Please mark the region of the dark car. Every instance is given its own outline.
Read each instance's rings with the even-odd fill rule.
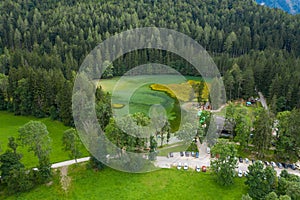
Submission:
[[[184,156],[184,153],[182,152],[180,152],[180,156]]]
[[[282,164],[278,162],[277,164],[278,168],[282,169],[283,168]]]
[[[186,151],[185,154],[186,157],[189,157],[189,152]]]
[[[254,158],[253,160],[252,158],[252,164],[256,163],[255,162]]]
[[[289,167],[293,170],[297,169],[296,168],[295,164],[288,164],[288,168]]]
[[[239,162],[242,163],[243,163],[243,158],[241,157],[239,157]]]
[[[173,152],[170,152],[169,155],[169,157],[174,157]]]
[[[196,158],[199,158],[199,152],[196,152]]]
[[[282,163],[282,165],[286,170],[288,167],[289,166],[285,163]]]

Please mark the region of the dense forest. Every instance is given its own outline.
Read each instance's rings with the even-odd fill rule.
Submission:
[[[71,103],[72,88],[76,72],[87,54],[98,44],[113,35],[122,31],[139,27],[155,26],[173,29],[186,34],[194,39],[207,49],[217,65],[223,77],[228,99],[246,98],[256,95],[256,91],[261,91],[267,98],[269,102],[276,106],[276,111],[289,110],[300,106],[300,15],[290,15],[280,10],[276,10],[257,5],[253,0],[168,0],[164,1],[150,0],[133,1],[129,0],[90,0],[84,1],[60,0],[2,0],[0,6],[0,109],[12,111],[17,115],[32,115],[40,117],[50,116],[54,119],[58,119],[72,126]],[[114,61],[114,76],[121,76],[132,67],[145,63],[153,62],[166,64],[173,67],[181,73],[187,75],[195,75],[194,70],[183,60],[168,52],[149,49],[129,53]]]

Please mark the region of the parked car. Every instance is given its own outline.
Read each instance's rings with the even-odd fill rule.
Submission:
[[[195,152],[192,151],[191,154],[192,157],[195,157]]]
[[[253,160],[252,158],[252,164],[256,163],[255,162],[254,158]]]
[[[284,168],[287,169],[288,167],[289,166],[285,163],[281,163]]]
[[[245,163],[248,164],[249,163],[249,159],[247,158],[245,158]]]
[[[196,152],[196,158],[199,158],[199,152]]]
[[[200,172],[201,170],[199,165],[196,165],[196,169],[195,167],[196,172]]]
[[[185,154],[186,157],[189,157],[189,152],[186,151]]]
[[[183,157],[184,155],[184,153],[182,152],[180,152],[180,156]]]
[[[210,148],[208,146],[206,149],[207,154],[210,154]]]
[[[184,163],[184,168],[183,166],[184,170],[186,170],[188,169],[188,164],[186,163]]]
[[[276,166],[276,165],[274,161],[271,161],[271,165],[274,169]]]
[[[271,164],[267,161],[264,162],[266,166],[269,166]]]
[[[248,171],[244,171],[244,176],[248,176]]]
[[[296,169],[300,170],[300,165],[299,165],[296,163],[295,165]]]
[[[202,166],[202,172],[206,172],[207,169],[206,166]]]
[[[242,170],[238,170],[238,177],[242,177],[243,175],[243,174]]]
[[[296,168],[295,164],[289,164],[289,166],[292,170],[296,170]]]
[[[182,167],[182,165],[180,161],[177,166],[177,168],[179,171]]]
[[[282,169],[283,168],[282,164],[278,162],[277,165],[279,169]]]
[[[169,155],[169,157],[174,157],[173,152],[170,152]]]
[[[239,162],[242,163],[243,163],[243,158],[241,157],[239,157]]]

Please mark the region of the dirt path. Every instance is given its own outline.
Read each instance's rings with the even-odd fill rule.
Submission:
[[[65,192],[67,191],[69,187],[71,182],[71,178],[68,175],[68,166],[64,166],[60,168],[61,175],[61,179],[60,181],[62,188]]]

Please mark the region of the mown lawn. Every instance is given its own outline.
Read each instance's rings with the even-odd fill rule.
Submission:
[[[175,84],[186,83],[187,80],[200,80],[200,77],[196,77],[186,76],[186,77],[174,75],[144,75],[140,76],[131,76],[115,77],[111,79],[103,79],[99,81],[99,85],[106,91],[112,94],[112,104],[121,104],[126,106],[119,109],[114,109],[114,112],[120,116],[125,115],[129,113],[132,114],[138,112],[142,112],[149,116],[149,111],[152,106],[157,104],[162,106],[165,110],[169,120],[170,120],[172,131],[177,130],[179,122],[180,116],[179,107],[174,98],[170,97],[167,93],[160,91],[155,91],[150,88],[150,85],[155,83],[162,84]]]
[[[70,127],[65,126],[60,122],[52,120],[48,118],[44,118],[40,119],[29,116],[16,116],[12,113],[0,111],[0,139],[2,150],[2,154],[7,148],[8,138],[12,136],[18,137],[18,129],[23,125],[32,120],[37,120],[43,122],[47,127],[48,132],[49,130],[49,135],[52,141],[52,151],[50,155],[50,159],[51,163],[59,162],[70,159],[68,154],[62,150],[62,136],[64,131],[70,128]],[[27,149],[20,147],[19,146],[18,151],[23,154],[22,162],[24,163],[26,167],[33,167],[37,165],[37,160],[34,156],[32,152],[27,152]],[[83,156],[88,155],[88,154],[84,147],[82,146]]]
[[[149,173],[137,174],[133,174],[112,170],[114,169],[107,168],[102,171],[96,172],[90,170],[86,170],[84,166],[72,166],[69,170],[69,175],[71,178],[71,185],[66,193],[60,188],[58,175],[55,179],[54,183],[50,186],[43,185],[27,193],[25,193],[19,196],[12,196],[7,199],[20,199],[24,200],[28,199],[47,199],[51,200],[58,199],[91,199],[154,199],[152,200],[161,199],[188,199],[221,200],[227,200],[241,199],[242,194],[247,193],[247,189],[244,183],[245,179],[243,178],[236,178],[234,186],[224,187],[217,184],[212,176],[208,173],[198,173],[192,170],[186,171],[179,171],[176,169],[163,169]]]
[[[104,90],[113,94],[112,99],[112,103],[126,104],[126,106],[118,111],[122,113],[127,109],[128,104],[127,100],[129,100],[129,109],[130,113],[141,112],[148,114],[150,106],[155,104],[159,104],[163,106],[166,110],[168,114],[171,112],[174,103],[174,99],[172,98],[164,92],[156,91],[151,90],[150,85],[154,83],[165,84],[177,84],[186,82],[188,80],[200,80],[200,77],[187,77],[172,75],[145,75],[141,76],[137,76],[119,77],[115,77],[111,79],[103,79],[99,81],[99,85],[101,85]]]

